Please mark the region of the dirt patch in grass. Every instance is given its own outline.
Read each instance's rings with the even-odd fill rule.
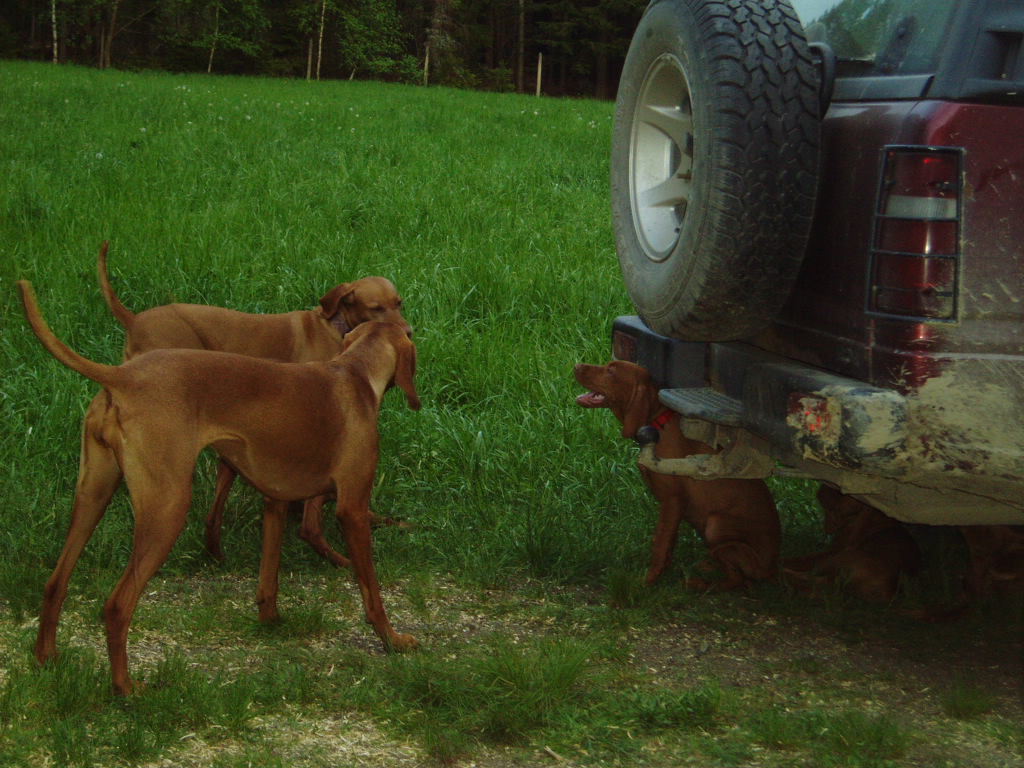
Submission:
[[[458,675],[468,657],[501,643],[526,649],[562,636],[592,643],[591,675],[577,693],[580,701],[615,713],[616,701],[712,687],[723,695],[714,715],[697,727],[616,725],[614,714],[580,724],[581,714],[548,720],[530,731],[497,738],[471,732],[452,755],[437,749],[429,739],[429,706],[418,715],[389,708],[389,662],[361,615],[357,591],[345,573],[326,571],[282,576],[280,607],[284,621],[272,628],[259,627],[252,604],[255,581],[232,573],[154,578],[141,604],[129,647],[133,672],[147,679],[169,654],[179,654],[201,674],[223,674],[228,681],[279,663],[293,663],[331,696],[259,704],[240,733],[211,727],[190,731],[145,766],[328,766],[343,762],[369,766],[459,765],[484,767],[562,765],[741,765],[748,766],[851,765],[1011,767],[1024,765],[1024,676],[1019,605],[987,606],[956,621],[928,625],[910,617],[898,607],[874,610],[841,602],[813,603],[773,585],[743,593],[690,595],[670,584],[641,592],[630,607],[611,607],[603,590],[523,580],[501,589],[482,589],[427,575],[384,585],[384,600],[397,630],[416,633],[423,647],[415,653],[441,675]],[[871,729],[890,723],[899,729],[897,746],[832,758],[803,731],[839,729],[837,718],[852,713]],[[72,595],[60,630],[60,646],[90,648],[100,666],[106,666],[97,601]],[[32,627],[10,623],[0,633],[3,655],[15,665],[29,665],[26,650]]]
[[[237,765],[336,766],[341,755],[349,764],[375,768],[404,768],[423,765],[423,751],[413,744],[400,741],[384,733],[372,720],[353,714],[314,718],[300,712],[290,712],[254,718],[243,739],[233,738],[213,740],[189,734],[171,755],[145,764],[145,768],[205,768],[216,764]]]

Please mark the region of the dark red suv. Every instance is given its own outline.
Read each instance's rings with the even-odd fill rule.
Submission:
[[[761,477],[781,471],[823,480],[903,521],[936,524],[1024,524],[1024,0],[654,0],[638,26],[621,78],[613,140],[612,189],[617,246],[625,282],[639,315],[614,321],[613,355],[645,365],[660,384],[662,402],[682,414],[685,431],[722,449],[717,460],[679,460],[672,470],[700,477]]]

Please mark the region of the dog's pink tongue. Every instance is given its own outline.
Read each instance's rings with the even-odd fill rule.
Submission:
[[[604,395],[596,392],[588,392],[577,397],[576,400],[577,404],[583,407],[592,408],[596,408],[605,407],[606,403],[606,399]]]

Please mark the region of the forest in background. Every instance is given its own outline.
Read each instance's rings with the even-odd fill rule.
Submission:
[[[613,98],[629,39],[648,0],[295,0],[6,0],[0,10],[0,57],[42,60],[109,68],[336,79],[360,78],[503,91],[535,92],[539,75],[543,94]]]

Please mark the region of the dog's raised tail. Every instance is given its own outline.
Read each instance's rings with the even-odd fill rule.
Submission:
[[[33,288],[29,281],[22,280],[17,282],[27,320],[44,347],[59,361],[68,367],[97,382],[106,385],[113,382],[117,377],[118,367],[97,363],[84,357],[70,348],[53,333],[40,312]]]
[[[101,292],[111,312],[122,326],[127,327],[136,315],[123,305],[110,284],[107,266],[107,256],[109,241],[104,241],[100,248],[98,259],[98,276]]]

